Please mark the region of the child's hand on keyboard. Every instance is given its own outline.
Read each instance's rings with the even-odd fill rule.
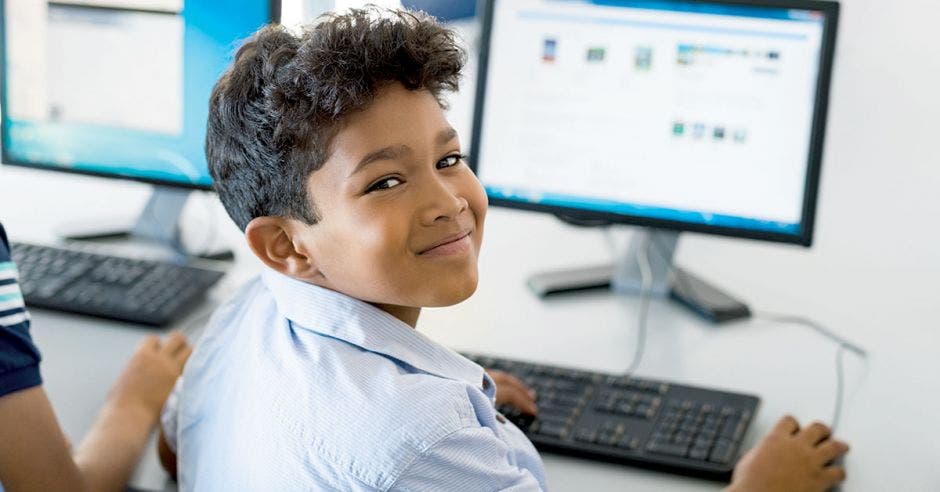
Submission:
[[[817,422],[802,429],[793,417],[787,416],[781,419],[770,432],[758,445],[743,456],[735,468],[729,492],[748,491],[779,491],[808,492],[825,491],[842,482],[846,477],[844,467],[831,463],[842,456],[850,449],[846,443],[833,439],[829,427]]]
[[[538,410],[535,401],[537,395],[520,380],[516,377],[508,373],[497,370],[487,370],[487,372],[493,380],[497,387],[496,398],[496,406],[507,405],[511,406],[518,410],[522,413],[530,415],[536,415]]]

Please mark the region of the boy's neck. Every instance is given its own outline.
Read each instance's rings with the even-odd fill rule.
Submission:
[[[414,307],[380,304],[373,304],[377,307],[397,318],[411,327],[415,329],[421,309],[420,307]]]

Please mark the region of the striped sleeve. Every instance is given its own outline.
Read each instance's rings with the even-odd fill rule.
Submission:
[[[0,224],[0,396],[41,384],[39,369],[40,355],[29,334],[30,319],[18,283],[18,275],[16,267],[11,258],[8,243],[5,232]]]

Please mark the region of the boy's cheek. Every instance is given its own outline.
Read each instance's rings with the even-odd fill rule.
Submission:
[[[469,196],[471,197],[470,202],[471,207],[478,216],[481,223],[486,213],[488,206],[488,197],[482,183],[474,176],[472,182],[470,183],[471,189]]]

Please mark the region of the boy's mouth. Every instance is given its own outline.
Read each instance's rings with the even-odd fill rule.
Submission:
[[[447,255],[460,252],[469,246],[469,237],[472,231],[469,230],[448,236],[436,242],[430,246],[420,251],[417,255],[428,256],[434,256]]]

